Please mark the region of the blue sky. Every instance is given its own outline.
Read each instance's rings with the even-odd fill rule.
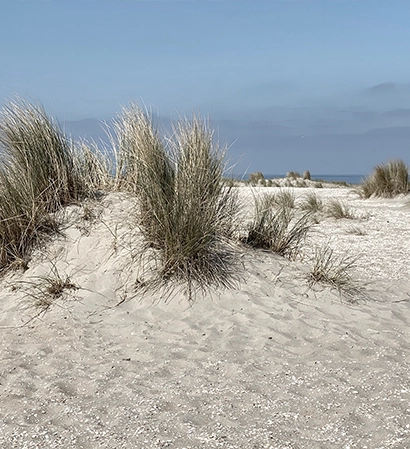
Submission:
[[[410,2],[393,0],[147,0],[0,0],[1,15],[0,38],[0,106],[16,95],[42,102],[48,112],[73,129],[87,130],[90,121],[78,122],[85,119],[107,120],[118,112],[121,106],[133,100],[151,108],[165,120],[199,111],[210,118],[221,141],[231,144],[231,160],[239,160],[237,169],[273,173],[309,169],[313,173],[369,173],[375,164],[398,157],[410,163]]]

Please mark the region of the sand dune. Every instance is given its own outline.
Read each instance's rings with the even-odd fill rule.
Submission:
[[[352,305],[328,286],[308,286],[309,258],[293,262],[265,251],[241,249],[241,267],[236,288],[198,294],[193,305],[179,292],[166,304],[157,295],[137,296],[134,283],[139,275],[138,256],[139,235],[132,222],[132,201],[122,194],[110,194],[97,204],[70,207],[66,211],[62,233],[40,251],[36,251],[26,273],[11,273],[1,281],[0,322],[1,343],[0,372],[0,445],[5,448],[376,448],[410,448],[410,231],[408,198],[361,200],[350,188],[314,189],[324,200],[334,197],[347,201],[356,218],[337,220],[327,217],[314,226],[304,248],[307,256],[315,245],[329,239],[336,252],[362,254],[354,275],[365,288],[366,298]],[[44,283],[58,274],[63,281],[69,278],[70,287],[42,313],[32,305],[37,301],[47,304]],[[244,202],[258,191],[240,187]],[[298,202],[309,189],[293,189]],[[364,236],[347,232],[353,226],[362,228]],[[275,189],[260,188],[261,193]]]

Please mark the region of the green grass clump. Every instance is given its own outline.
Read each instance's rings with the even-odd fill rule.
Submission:
[[[384,164],[375,166],[373,173],[366,178],[362,183],[360,187],[360,193],[365,198],[370,198],[371,196],[384,197],[393,197],[402,194],[407,194],[409,190],[408,175],[408,168],[404,162],[400,160],[394,160]]]
[[[234,256],[226,242],[233,230],[237,208],[236,199],[231,188],[224,183],[224,160],[225,152],[213,145],[212,133],[204,122],[194,117],[191,121],[182,121],[175,127],[173,136],[164,143],[159,134],[154,128],[150,116],[136,105],[132,105],[128,108],[124,108],[116,123],[116,132],[119,145],[120,177],[124,185],[137,196],[139,203],[138,223],[147,243],[146,248],[155,249],[155,271],[147,285],[152,288],[161,288],[171,279],[184,285],[190,299],[196,286],[203,290],[212,285],[230,286],[232,281]]]
[[[294,209],[283,204],[278,207],[274,195],[266,195],[260,198],[255,198],[255,214],[253,219],[248,228],[246,237],[243,239],[244,243],[256,248],[261,248],[270,250],[284,256],[294,259],[298,256],[302,244],[310,227],[309,220],[309,214],[305,214],[298,218]]]
[[[46,114],[41,106],[29,104],[20,99],[9,103],[0,112],[0,150],[1,154],[0,173],[0,270],[14,263],[24,265],[31,248],[45,235],[56,229],[56,223],[50,214],[62,206],[76,200],[81,196],[85,188],[77,174],[72,143],[66,137],[56,122]]]

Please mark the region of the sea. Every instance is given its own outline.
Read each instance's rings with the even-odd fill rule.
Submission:
[[[319,180],[329,182],[345,182],[349,184],[360,184],[368,176],[364,174],[311,174],[311,180]],[[286,174],[264,174],[265,179],[284,178],[286,177]],[[249,178],[249,174],[235,177],[235,178],[240,179],[246,180]]]

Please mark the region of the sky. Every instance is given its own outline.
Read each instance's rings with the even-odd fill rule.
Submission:
[[[402,159],[410,166],[410,2],[405,0],[55,0],[0,0],[0,108],[16,96],[39,103],[73,133],[99,138],[100,120],[109,120],[132,101],[150,109],[164,123],[198,113],[209,119],[217,140],[229,146],[229,157],[236,173],[259,171],[275,174],[309,170],[314,174],[367,174],[378,164],[393,159]]]

